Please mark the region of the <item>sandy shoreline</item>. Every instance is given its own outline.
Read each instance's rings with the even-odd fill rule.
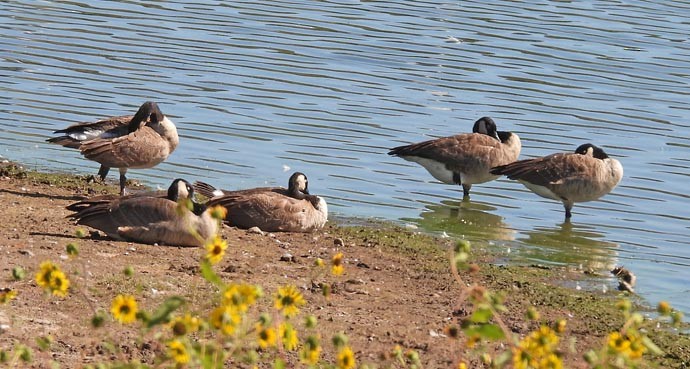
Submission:
[[[112,354],[102,349],[102,331],[92,331],[89,324],[94,309],[106,311],[115,294],[129,293],[139,296],[142,306],[152,308],[169,296],[180,295],[200,312],[210,308],[215,289],[199,275],[199,260],[204,254],[203,249],[153,246],[114,241],[92,234],[80,240],[74,236],[77,228],[66,217],[66,205],[84,196],[117,191],[117,187],[88,183],[81,177],[30,172],[5,164],[0,168],[0,250],[3,255],[0,270],[5,276],[1,286],[18,291],[18,297],[0,308],[0,349],[8,350],[20,342],[34,348],[36,367],[48,367],[52,360],[67,368],[116,359],[147,362],[164,349],[138,337],[136,331],[107,322],[107,336],[119,345],[118,354]],[[444,336],[444,328],[466,317],[468,306],[456,304],[460,289],[450,275],[447,251],[452,242],[384,224],[371,227],[340,226],[331,222],[323,231],[308,234],[280,233],[262,235],[225,227],[222,234],[229,244],[228,252],[216,269],[223,280],[260,284],[269,297],[279,286],[289,283],[299,287],[308,303],[303,309],[319,318],[319,332],[327,342],[334,331],[347,333],[358,361],[381,365],[381,355],[396,346],[417,350],[425,367],[450,367],[461,348]],[[505,294],[508,311],[502,316],[513,333],[522,336],[539,325],[524,318],[527,307],[535,305],[547,323],[564,317],[568,322],[567,335],[577,350],[563,349],[563,357],[569,368],[587,367],[581,355],[589,348],[601,345],[608,332],[618,329],[622,320],[614,306],[618,294],[613,284],[607,294],[563,288],[560,281],[587,278],[580,272],[557,268],[545,269],[522,266],[497,266],[491,264],[491,256],[479,251],[473,260],[482,267],[479,273],[465,276],[465,280]],[[32,278],[43,260],[52,260],[64,266],[81,295],[74,293],[65,299],[47,297]],[[665,352],[665,356],[650,359],[661,367],[690,367],[690,339],[666,329],[655,330],[651,325],[649,334]],[[346,271],[342,277],[322,276],[314,278],[314,262],[318,257],[328,261],[336,251],[344,254]],[[333,293],[327,301],[313,286],[315,282],[333,283]],[[72,241],[78,245],[80,256],[75,260],[67,260],[65,246]],[[47,350],[38,350],[34,337],[51,335],[53,342]],[[27,277],[19,282],[11,279],[12,269],[18,266],[25,268]],[[135,277],[125,277],[121,271],[127,267],[134,268]],[[270,310],[271,298],[264,298],[259,306]],[[333,358],[334,352],[324,347],[324,356]],[[298,362],[294,355],[288,356],[289,366]]]

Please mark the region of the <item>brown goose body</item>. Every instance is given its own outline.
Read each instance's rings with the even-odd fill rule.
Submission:
[[[596,200],[612,191],[622,179],[624,169],[618,160],[608,157],[603,150],[591,144],[583,144],[572,153],[558,153],[538,158],[522,160],[494,168],[491,172],[498,175],[505,175],[510,179],[518,180],[529,189],[540,196],[560,201],[564,204],[567,219],[572,216],[571,209],[575,203]]]
[[[76,223],[88,226],[104,232],[113,239],[131,241],[152,244],[156,243],[177,246],[201,246],[218,231],[218,222],[212,218],[209,211],[199,211],[193,212],[178,205],[177,199],[193,195],[193,189],[186,181],[178,179],[174,181],[165,197],[161,197],[159,193],[130,195],[112,198],[105,196],[100,196],[90,200],[85,200],[72,204],[66,208],[76,212],[68,217],[75,219]]]
[[[235,196],[246,195],[254,193],[270,192],[274,192],[288,196],[288,189],[283,187],[261,187],[237,190],[232,190],[218,189],[207,183],[199,181],[196,181],[193,185],[195,192],[207,198],[210,198],[224,196]]]
[[[266,187],[234,191],[222,191],[223,195],[212,197],[206,204],[207,206],[222,205],[227,209],[227,215],[224,221],[229,225],[245,229],[255,227],[271,232],[279,231],[288,232],[311,232],[323,228],[327,221],[328,213],[326,201],[321,197],[309,194],[307,178],[304,174],[297,172],[292,175],[287,189],[280,187]],[[212,196],[216,190],[209,185],[201,184],[210,187]],[[199,189],[199,183],[194,185]]]
[[[120,172],[120,182],[121,194],[125,194],[126,173],[129,168],[150,168],[165,160],[175,149],[179,143],[179,139],[175,125],[161,112],[156,103],[152,102],[147,102],[142,105],[134,116],[115,117],[91,123],[80,123],[55,132],[65,134],[47,141],[73,148],[78,148],[84,157],[102,164],[99,172],[100,178],[104,179],[110,168],[118,168]]]
[[[473,127],[473,133],[462,134],[430,140],[414,144],[396,147],[390,150],[389,155],[394,155],[421,165],[435,178],[444,183],[462,185],[464,193],[467,197],[473,184],[483,183],[497,179],[500,176],[489,173],[492,167],[507,164],[518,159],[521,149],[521,142],[518,135],[510,132],[496,131],[496,125],[490,117],[483,117],[476,121]]]

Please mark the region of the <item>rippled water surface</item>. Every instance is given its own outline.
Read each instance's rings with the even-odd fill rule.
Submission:
[[[526,3],[510,1],[176,1],[16,1],[0,3],[0,155],[32,167],[95,174],[99,165],[85,160],[75,151],[44,143],[52,131],[75,122],[131,113],[145,100],[157,100],[163,111],[175,121],[182,136],[180,146],[168,160],[154,169],[130,171],[130,177],[163,186],[176,176],[204,180],[228,189],[285,183],[292,170],[307,172],[312,192],[326,196],[333,214],[398,220],[452,236],[462,236],[505,252],[507,261],[566,264],[601,271],[621,263],[638,275],[638,292],[652,304],[664,298],[690,313],[690,200],[687,188],[690,177],[690,3],[678,1],[546,1]],[[495,119],[500,129],[516,132],[523,141],[522,159],[572,149],[585,142],[594,142],[623,163],[626,175],[618,188],[600,201],[575,205],[573,223],[563,224],[562,204],[537,197],[516,183],[504,180],[474,186],[471,201],[463,201],[461,188],[438,183],[420,166],[385,155],[389,147],[469,131],[475,119],[487,115]]]

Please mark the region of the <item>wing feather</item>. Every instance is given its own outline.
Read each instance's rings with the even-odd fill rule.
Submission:
[[[455,172],[464,172],[470,168],[486,167],[500,151],[501,147],[501,142],[487,135],[474,133],[468,133],[431,140],[409,145],[397,147],[392,149],[389,154],[403,157],[408,156],[413,156],[431,159],[445,164],[446,168]]]
[[[123,167],[133,168],[142,167],[150,167],[159,163],[165,159],[170,153],[170,148],[166,140],[161,140],[160,135],[154,130],[147,126],[143,126],[138,130],[127,135],[109,139],[101,139],[99,138],[84,142],[80,148],[81,152],[86,158],[100,163],[108,167],[120,168]]]
[[[589,156],[573,153],[558,153],[543,157],[532,159],[521,160],[505,165],[496,167],[491,170],[492,174],[506,175],[509,179],[525,181],[540,186],[551,186],[581,179],[585,179],[592,175],[590,167],[595,166],[600,164],[600,160]]]

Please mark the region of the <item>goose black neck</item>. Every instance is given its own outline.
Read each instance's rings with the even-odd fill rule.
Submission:
[[[145,122],[151,118],[152,122],[158,122],[164,119],[163,115],[158,106],[155,102],[148,101],[141,105],[138,111],[130,121],[128,127],[129,134],[139,129]]]

